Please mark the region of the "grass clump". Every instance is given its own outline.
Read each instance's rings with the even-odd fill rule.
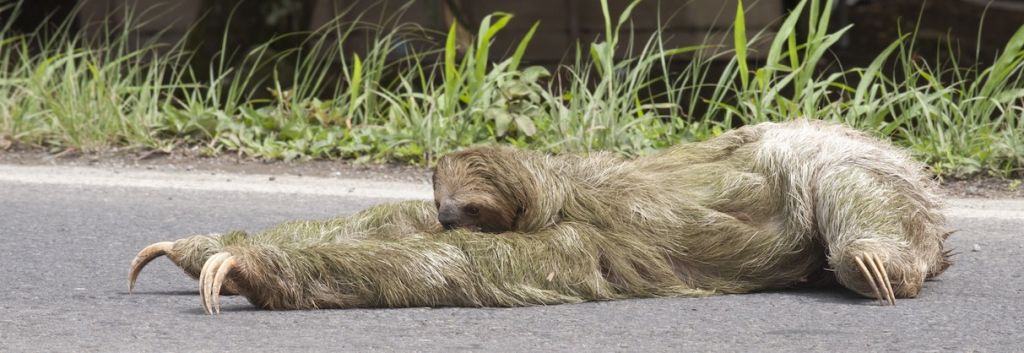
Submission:
[[[184,63],[189,54],[180,47],[140,46],[128,39],[131,27],[113,29],[98,44],[64,30],[50,36],[0,34],[0,138],[60,150],[71,148],[89,151],[114,147],[172,150],[186,146],[199,147],[206,153],[233,153],[267,159],[332,158],[428,164],[442,154],[471,144],[496,142],[552,152],[611,150],[627,155],[637,155],[685,141],[703,140],[738,125],[803,117],[843,122],[906,146],[942,176],[967,176],[982,173],[1006,176],[1021,172],[1024,160],[1024,27],[1017,31],[991,67],[962,67],[953,59],[932,66],[916,58],[913,30],[883,50],[869,66],[822,70],[819,64],[849,27],[829,32],[831,1],[804,0],[779,24],[776,33],[747,33],[742,5],[737,9],[731,46],[714,43],[682,48],[666,48],[660,34],[641,40],[627,34],[632,6],[620,14],[610,14],[604,0],[605,34],[593,43],[579,43],[555,73],[538,66],[524,66],[522,59],[538,26],[534,25],[507,58],[496,55],[490,43],[513,17],[501,12],[485,17],[470,46],[459,48],[455,26],[446,33],[430,33],[394,18],[383,26],[334,22],[305,35],[306,44],[289,52],[273,52],[269,43],[244,54],[240,64],[230,65],[225,54],[210,65],[206,83]],[[359,29],[372,29],[372,45],[361,55],[345,52],[340,45]],[[747,58],[758,42],[767,43],[764,61],[754,62]],[[682,69],[671,64],[683,53],[692,57]],[[713,63],[724,63],[724,70],[712,70]],[[802,19],[807,30],[796,31]]]

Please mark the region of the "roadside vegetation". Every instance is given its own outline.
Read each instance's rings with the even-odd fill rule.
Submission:
[[[738,125],[803,117],[842,122],[905,146],[942,176],[961,177],[982,174],[1010,176],[1024,172],[1024,27],[1017,31],[991,67],[962,67],[953,58],[934,65],[918,59],[913,28],[882,52],[867,67],[822,67],[821,62],[848,28],[828,31],[830,1],[804,0],[783,20],[775,33],[746,33],[742,6],[735,16],[733,42],[681,48],[666,48],[662,37],[630,38],[630,8],[621,14],[610,13],[603,0],[606,33],[593,43],[579,43],[555,72],[521,62],[535,31],[528,32],[510,55],[492,50],[490,42],[513,17],[499,12],[483,19],[470,47],[459,48],[455,27],[428,40],[422,29],[395,23],[375,29],[371,47],[361,56],[341,51],[338,44],[366,23],[333,23],[313,33],[293,34],[309,36],[304,46],[288,52],[274,52],[267,45],[247,53],[239,65],[231,65],[223,54],[200,75],[185,64],[189,55],[180,47],[137,46],[130,38],[130,28],[110,28],[106,38],[83,38],[64,29],[48,35],[15,35],[0,30],[0,149],[10,142],[58,151],[124,148],[170,152],[187,148],[208,155],[228,153],[263,159],[344,159],[428,164],[446,152],[478,143],[503,143],[555,153],[607,150],[636,156],[681,142],[705,140]],[[766,60],[749,60],[754,43],[765,43]]]

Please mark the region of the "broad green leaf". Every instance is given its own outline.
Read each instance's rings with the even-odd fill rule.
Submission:
[[[487,119],[495,121],[494,122],[497,136],[504,136],[507,132],[509,124],[512,122],[512,116],[506,111],[504,109],[492,107],[487,109],[484,114]]]
[[[536,127],[533,121],[529,117],[524,115],[516,114],[515,117],[515,121],[519,131],[523,132],[527,136],[534,136],[536,133]]]
[[[514,98],[519,98],[527,96],[531,91],[531,87],[526,83],[519,81],[514,81],[504,85],[503,89],[508,96]]]
[[[534,83],[541,77],[546,77],[550,76],[550,72],[546,68],[542,66],[530,66],[522,71],[522,80],[527,82]]]

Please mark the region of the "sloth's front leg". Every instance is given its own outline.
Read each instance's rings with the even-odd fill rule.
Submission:
[[[209,315],[219,313],[219,288],[226,283],[234,283],[242,296],[258,307],[266,309],[311,309],[367,307],[454,306],[508,306],[543,305],[631,297],[682,296],[707,296],[715,292],[691,286],[679,278],[660,250],[640,242],[624,240],[623,235],[606,232],[591,225],[567,222],[533,233],[481,233],[459,229],[445,232],[414,234],[398,239],[356,239],[327,243],[289,243],[279,244],[250,242],[224,247],[223,252],[211,256],[202,270],[200,289],[204,308]]]
[[[204,309],[210,314],[219,313],[222,287],[234,283],[238,292],[257,307],[274,310],[367,307],[450,306],[479,306],[483,304],[475,292],[479,281],[464,253],[459,246],[442,241],[443,235],[412,235],[400,241],[357,240],[329,243],[284,244],[252,243],[225,247],[224,251],[211,256],[202,269],[199,281],[200,292]],[[466,234],[459,241],[471,240],[471,236]]]

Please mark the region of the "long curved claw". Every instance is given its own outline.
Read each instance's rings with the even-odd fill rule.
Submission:
[[[885,305],[882,299],[881,293],[879,291],[877,284],[876,284],[871,271],[868,270],[860,256],[854,257],[854,259],[860,268],[862,273],[864,274],[865,278],[872,289],[876,297],[879,301],[879,305]]]
[[[889,278],[882,261],[878,257],[868,254],[857,256],[854,259],[860,268],[867,281],[871,287],[876,297],[879,301],[880,305],[895,305],[895,296]]]
[[[211,268],[216,268],[221,258],[225,256],[225,253],[216,253],[208,258],[203,267],[200,273],[199,284],[200,288],[201,300],[202,305],[205,311],[209,314],[211,313],[210,307],[207,301],[207,295],[208,287],[212,286],[212,283],[208,283],[208,278],[213,277],[213,272],[211,272]]]
[[[227,252],[220,252],[210,257],[204,265],[200,275],[200,290],[202,304],[206,313],[211,315],[220,313],[220,298],[221,288],[227,275],[237,265],[237,259]]]
[[[213,306],[217,314],[220,314],[220,294],[222,291],[222,286],[227,275],[234,267],[237,262],[236,257],[230,256],[222,262],[215,275],[213,285],[210,293],[213,297]]]
[[[142,249],[133,260],[130,266],[128,282],[129,286],[129,294],[133,291],[137,278],[143,267],[153,260],[161,256],[168,254],[172,250],[174,242],[166,241],[152,244]]]
[[[892,284],[887,273],[884,265],[879,257],[875,256],[871,256],[876,265],[877,270],[880,272],[880,278],[882,279],[882,283],[886,288],[886,292],[890,305],[895,305],[896,304],[894,291],[892,287]]]

